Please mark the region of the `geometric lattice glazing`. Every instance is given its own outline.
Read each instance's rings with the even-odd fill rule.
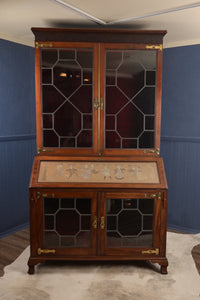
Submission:
[[[93,49],[84,49],[80,48],[66,49],[55,49],[41,49],[41,64],[42,118],[43,147],[70,148],[92,148],[93,144],[93,111],[92,107],[93,91]]]
[[[155,110],[156,88],[156,77],[157,61],[156,51],[136,50],[106,50],[105,63],[105,119],[105,148],[110,149],[114,148],[125,149],[129,149],[154,148],[155,142]]]
[[[44,247],[91,247],[91,199],[85,198],[44,198],[43,208],[44,210],[43,238],[44,242]]]
[[[106,248],[127,247],[153,247],[153,225],[154,203],[154,199],[148,199],[107,199],[107,207],[106,230]]]

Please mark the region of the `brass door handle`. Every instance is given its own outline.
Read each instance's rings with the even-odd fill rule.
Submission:
[[[93,222],[92,223],[92,227],[95,229],[97,229],[97,216],[95,216]]]
[[[103,229],[105,228],[105,223],[104,216],[102,216],[100,220],[100,228]]]

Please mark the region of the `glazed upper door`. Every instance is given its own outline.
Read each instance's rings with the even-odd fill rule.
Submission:
[[[153,153],[160,148],[160,119],[161,97],[161,69],[162,49],[144,45],[116,44],[112,45],[104,43],[101,47],[101,98],[105,100],[101,115],[101,142],[101,148],[104,155],[111,154],[123,155]]]
[[[124,193],[120,192],[116,193],[103,193],[102,198],[102,206],[100,216],[101,223],[100,227],[101,243],[101,255],[130,255],[134,254],[142,257],[151,253],[155,253],[155,255],[159,255],[160,247],[160,234],[159,229],[161,214],[161,193],[159,193],[150,191],[145,193],[144,192]]]
[[[95,154],[97,151],[97,111],[93,109],[93,100],[97,98],[98,68],[97,45],[90,43],[51,43],[49,44],[41,44],[36,50],[36,87],[37,109],[37,137],[38,153],[43,152],[51,154],[65,153],[70,155],[77,154]]]
[[[143,44],[125,44],[67,43],[54,42],[50,44],[41,44],[36,50],[36,87],[37,109],[37,133],[38,153],[43,152],[51,154],[84,155],[143,155],[147,153],[159,154],[160,142],[161,81],[162,47],[157,49]]]

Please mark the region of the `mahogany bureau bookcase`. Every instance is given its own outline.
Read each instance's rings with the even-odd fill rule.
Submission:
[[[49,260],[90,260],[94,261],[119,260],[148,260],[161,265],[161,273],[166,274],[168,263],[166,256],[167,184],[163,162],[160,156],[161,91],[162,73],[162,51],[163,37],[167,31],[151,31],[96,29],[74,29],[32,28],[35,38],[36,103],[37,121],[37,154],[34,160],[30,183],[30,232],[31,254],[28,262],[29,274],[33,274],[35,265]]]

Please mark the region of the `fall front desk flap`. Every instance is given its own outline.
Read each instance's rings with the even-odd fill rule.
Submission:
[[[143,183],[152,184],[159,184],[160,182],[157,164],[157,162],[88,162],[58,161],[40,161],[38,172],[37,182],[40,183],[104,183],[121,183],[125,184],[128,183],[145,184]]]

